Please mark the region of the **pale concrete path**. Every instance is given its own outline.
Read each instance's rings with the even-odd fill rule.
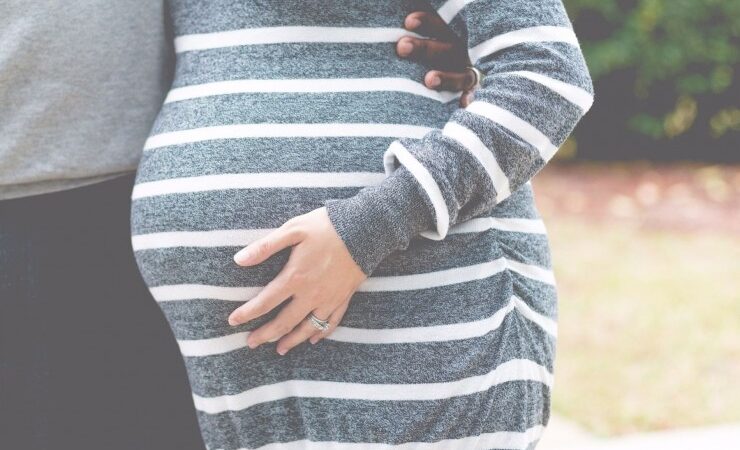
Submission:
[[[552,417],[537,450],[708,450],[731,450],[740,449],[740,424],[727,425],[637,434],[622,437],[605,439],[598,438],[591,435],[578,426],[560,417]]]

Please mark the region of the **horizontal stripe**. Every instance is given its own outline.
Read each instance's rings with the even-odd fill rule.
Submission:
[[[506,259],[507,264],[509,269],[525,277],[545,283],[554,286],[556,285],[556,280],[552,271],[544,268],[529,264],[524,263],[510,259]]]
[[[506,48],[525,43],[540,42],[564,42],[578,47],[579,45],[576,35],[571,28],[556,26],[537,26],[516,30],[496,36],[477,45],[469,49],[469,54],[470,60],[474,63],[483,57],[491,55]]]
[[[451,228],[448,234],[473,233],[494,229],[502,231],[523,233],[536,234],[546,234],[546,230],[544,222],[539,219],[509,218],[485,217],[468,220],[457,224]]]
[[[132,236],[132,244],[134,251],[140,251],[152,249],[183,247],[238,247],[245,246],[277,229],[275,228],[264,228],[262,229],[222,230],[200,231],[183,231],[152,233]],[[509,232],[515,232],[535,234],[546,234],[543,221],[535,219],[526,219],[481,217],[459,223],[449,229],[448,234],[478,233],[493,229]]]
[[[397,138],[401,137],[420,138],[433,129],[428,127],[412,125],[372,123],[289,123],[285,124],[273,123],[261,123],[257,124],[244,124],[216,126],[190,129],[157,134],[148,138],[145,143],[144,150],[151,150],[167,146],[221,139],[263,138],[280,137],[388,137]]]
[[[487,147],[473,131],[462,125],[452,122],[448,122],[443,129],[443,135],[451,138],[458,142],[478,160],[488,175],[496,192],[496,202],[499,203],[511,195],[509,179],[503,171],[498,163],[492,150]]]
[[[401,92],[429,98],[444,103],[460,98],[461,92],[439,91],[428,88],[422,84],[413,80],[404,78],[384,77],[386,78],[351,78],[329,79],[272,79],[232,80],[215,82],[175,88],[169,91],[164,103],[169,103],[203,97],[222,95],[252,93],[327,93],[350,92]]]
[[[557,337],[557,323],[551,319],[533,311],[525,302],[513,295],[508,304],[490,317],[475,321],[441,325],[398,328],[367,329],[339,326],[329,335],[324,339],[348,343],[378,345],[438,342],[444,342],[474,338],[483,336],[499,328],[508,314],[516,310],[520,314],[537,325],[553,337]],[[184,357],[201,357],[227,353],[239,349],[246,348],[246,342],[249,332],[242,332],[219,337],[204,339],[181,339],[177,341]]]
[[[517,381],[533,381],[542,383],[549,387],[552,386],[553,375],[544,367],[532,361],[521,359],[515,359],[503,363],[487,374],[447,382],[403,384],[372,384],[306,380],[293,380],[260,386],[237,394],[214,397],[203,397],[193,394],[194,403],[197,410],[207,414],[217,414],[228,411],[239,411],[261,403],[270,402],[292,397],[307,398],[321,398],[378,401],[414,401],[439,400],[482,392],[502,383]]]
[[[322,43],[372,43],[395,42],[403,36],[424,37],[401,28],[391,28],[375,27],[371,28],[353,27],[323,27],[301,26],[284,26],[282,27],[274,27],[252,28],[210,33],[184,35],[176,37],[174,41],[176,53],[199,50],[248,45],[295,43],[317,42]]]
[[[501,257],[497,259],[483,263],[455,268],[417,274],[386,276],[372,276],[367,279],[358,287],[357,292],[377,292],[402,291],[433,288],[484,279],[506,270],[511,270],[525,277],[550,285],[555,285],[555,279],[552,271],[538,266],[522,263]],[[173,301],[199,299],[208,299],[245,302],[257,293],[261,286],[247,287],[236,287],[216,286],[197,284],[183,284],[181,285],[166,285],[150,288],[151,292],[156,301]]]
[[[182,355],[186,357],[202,357],[225,353],[242,348],[247,348],[246,341],[249,332],[242,332],[220,337],[207,339],[189,340],[177,340]]]
[[[223,230],[201,231],[186,231],[153,233],[141,235],[136,235],[132,237],[132,246],[134,251],[139,251],[152,249],[182,247],[243,247],[277,229],[275,228],[267,228],[265,229]]]
[[[394,141],[384,154],[383,159],[384,168],[386,175],[390,175],[395,169],[395,159],[405,166],[420,184],[430,199],[434,209],[435,217],[436,231],[427,230],[419,233],[422,237],[434,240],[443,240],[448,231],[450,219],[448,209],[442,193],[436,181],[426,168],[398,141]]]
[[[584,114],[589,110],[593,103],[594,99],[593,95],[587,91],[579,87],[535,72],[527,71],[513,71],[499,74],[497,75],[509,74],[524,77],[543,85],[564,98],[581,109]]]
[[[508,304],[490,317],[476,321],[432,326],[382,329],[364,329],[338,326],[326,339],[349,343],[364,344],[400,344],[434,342],[443,342],[474,338],[483,336],[499,328],[508,314],[515,310],[523,316],[539,326],[550,335],[556,337],[557,331],[557,324],[552,320],[532,310],[519,298],[513,296]]]
[[[200,299],[210,299],[228,301],[245,302],[259,293],[264,286],[248,287],[227,287],[192,284],[183,284],[179,285],[168,285],[149,288],[152,296],[157,302],[174,301],[182,301]]]
[[[558,149],[545,135],[529,123],[510,112],[498,106],[486,102],[478,101],[474,101],[465,109],[468,111],[486,118],[506,128],[517,135],[526,142],[538,150],[542,158],[545,162],[549,161]]]
[[[530,428],[523,432],[507,431],[480,434],[480,435],[454,439],[446,439],[434,442],[406,442],[402,444],[373,443],[369,442],[347,442],[298,440],[285,443],[277,442],[258,447],[258,450],[378,450],[386,449],[403,450],[458,450],[481,449],[493,449],[522,450],[527,448],[533,443],[540,439],[544,431],[544,426],[538,425]]]
[[[440,17],[444,22],[449,23],[467,4],[471,3],[477,0],[448,0],[436,11]]]
[[[271,172],[263,173],[226,174],[193,177],[177,178],[136,184],[131,195],[133,200],[149,197],[176,194],[233,189],[295,188],[325,188],[348,187],[362,187],[379,184],[385,179],[385,174],[377,172],[344,172],[340,173],[328,172]]]
[[[554,274],[549,270],[537,266],[521,263],[502,257],[483,263],[437,271],[408,275],[385,276],[371,277],[365,280],[358,289],[364,292],[391,291],[401,291],[433,288],[487,278],[505,270],[511,270],[524,276],[548,284],[554,284]]]

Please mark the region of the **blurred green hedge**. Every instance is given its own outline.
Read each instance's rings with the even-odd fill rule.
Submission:
[[[681,135],[694,134],[693,139],[684,139],[686,146],[700,142],[730,142],[737,139],[740,128],[740,87],[737,81],[737,73],[740,68],[740,0],[564,0],[582,45],[596,88],[595,116],[598,121],[608,121],[622,133],[635,133],[654,142],[666,141],[681,142]],[[608,139],[609,129],[591,120],[592,130],[583,129],[576,135],[592,132]],[[591,139],[590,146],[599,141]]]

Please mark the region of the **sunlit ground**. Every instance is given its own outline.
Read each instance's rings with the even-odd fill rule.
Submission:
[[[560,292],[559,340],[553,411],[579,423],[591,431],[603,435],[740,421],[740,235],[740,168],[674,167],[656,168],[637,164],[626,166],[556,166],[545,170],[534,182],[539,204],[552,240],[554,264]]]

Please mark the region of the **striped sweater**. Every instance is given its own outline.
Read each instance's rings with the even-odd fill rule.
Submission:
[[[591,104],[593,87],[561,0],[431,0],[422,4],[437,10],[467,44],[472,61],[487,75],[474,103],[461,110],[456,92],[434,92],[421,84],[426,68],[395,56],[395,42],[408,32],[399,27],[413,6],[402,0],[170,0],[178,62],[174,82],[147,140],[132,197],[132,241],[140,270],[173,329],[185,361],[205,444],[211,449],[323,449],[327,448],[514,449],[533,448],[548,421],[554,364],[557,305],[548,242],[528,180],[542,168]],[[325,205],[334,226],[368,279],[360,286],[335,332],[315,346],[301,345],[280,357],[271,343],[249,350],[245,336],[277,314],[279,309],[237,328],[227,325],[228,314],[257,293],[279,273],[291,252],[287,248],[255,267],[236,267],[231,256],[238,250],[291,218]]]

